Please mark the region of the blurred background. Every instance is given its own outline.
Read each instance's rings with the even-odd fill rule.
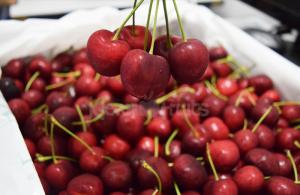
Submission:
[[[300,38],[299,34],[300,30],[300,0],[185,0],[193,3],[197,6],[202,4],[208,7],[217,14],[231,22],[264,44],[297,64],[300,64]],[[0,0],[0,20],[11,19],[17,19],[22,20],[28,18],[58,18],[76,9],[88,9],[103,6],[113,6],[120,9],[127,8],[133,5],[133,0],[16,0]]]

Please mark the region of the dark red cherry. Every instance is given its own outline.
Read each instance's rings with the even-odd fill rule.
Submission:
[[[228,63],[223,63],[216,61],[212,62],[211,61],[210,65],[218,77],[226,77],[231,73],[232,73],[233,70],[232,69]]]
[[[146,128],[149,134],[153,136],[158,136],[163,139],[167,138],[171,132],[171,124],[169,120],[163,117],[155,117],[157,118],[153,118],[147,126],[147,128]]]
[[[172,117],[171,121],[175,128],[178,128],[179,131],[179,135],[182,136],[191,130],[185,118],[186,117],[192,125],[195,125],[199,123],[200,121],[199,117],[199,113],[197,113],[194,111],[190,109],[186,110],[177,110]]]
[[[200,195],[200,193],[196,191],[186,191],[181,194],[183,195]]]
[[[252,149],[257,147],[259,142],[258,143],[258,139],[257,135],[250,130],[248,129],[242,129],[244,130],[237,131],[234,135],[234,140],[235,142],[238,146],[241,152],[241,153],[245,153]]]
[[[120,40],[122,40],[126,41],[129,45],[131,49],[144,49],[144,46],[145,32],[148,31],[147,44],[146,42],[147,46],[146,48],[149,48],[151,44],[152,36],[150,31],[143,26],[138,25],[132,26],[133,25],[130,25],[123,27],[120,34]]]
[[[76,93],[79,95],[92,96],[93,96],[97,95],[101,89],[101,85],[99,79],[100,78],[96,78],[88,76],[82,76],[76,81],[75,86]]]
[[[271,79],[266,75],[265,74],[261,74],[259,75],[253,76],[249,78],[249,84],[255,88],[255,93],[259,95],[263,94],[266,91],[272,88],[273,87],[273,83]]]
[[[237,92],[237,93],[230,97],[228,103],[232,105],[235,105],[239,98],[239,106],[241,107],[247,112],[251,111],[251,110],[256,103],[256,102],[258,98],[256,94],[254,93],[249,92],[246,93],[242,91]],[[244,94],[241,94],[242,93]]]
[[[148,151],[139,149],[137,148],[138,149],[134,149],[129,152],[126,158],[130,165],[133,169],[134,170],[136,171],[137,169],[141,164],[142,160],[145,160],[147,156],[148,157],[152,155],[152,153]]]
[[[266,188],[269,194],[276,195],[299,195],[300,189],[299,185],[295,184],[294,181],[288,178],[280,176],[273,176],[275,177],[271,177],[266,183]]]
[[[207,95],[207,90],[204,84],[202,83],[196,83],[192,86],[195,90],[195,95],[194,93],[195,101],[198,102],[202,102]]]
[[[228,138],[229,134],[229,130],[225,123],[220,118],[216,117],[210,117],[205,120],[204,120],[203,124],[205,128],[211,137],[211,138],[216,140],[220,140]]]
[[[206,109],[206,116],[220,116],[222,113],[226,105],[226,101],[214,95],[207,95],[204,99],[202,103],[203,109]]]
[[[127,155],[130,150],[130,146],[126,141],[114,134],[110,134],[112,135],[107,136],[104,140],[103,148],[106,150],[109,156],[115,159],[122,159]]]
[[[280,153],[274,153],[274,154],[277,159],[277,163],[279,164],[279,168],[276,174],[276,175],[288,177],[291,173],[292,172],[292,168],[290,160],[284,155]]]
[[[89,62],[87,54],[87,49],[85,48],[81,48],[83,49],[78,50],[74,53],[72,63],[75,65],[79,63],[87,63]]]
[[[23,75],[25,66],[24,65],[24,61],[21,59],[12,59],[2,68],[3,72],[3,75],[9,77],[18,79],[22,77]]]
[[[228,55],[227,51],[223,48],[225,47],[219,46],[218,47],[214,47],[209,49],[209,56],[211,61],[219,59],[224,58]]]
[[[114,77],[108,77],[106,82],[107,88],[111,91],[114,96],[118,97],[122,97],[126,92],[125,87],[124,89],[124,84],[122,83],[121,78],[120,76],[116,76]]]
[[[268,149],[272,149],[274,147],[275,143],[275,132],[272,131],[268,126],[261,124],[257,129],[255,132],[258,138],[258,146],[262,148]]]
[[[283,106],[281,110],[282,110],[282,116],[290,122],[294,121],[295,120],[300,118],[300,105],[287,105]]]
[[[48,156],[48,155],[52,155],[51,144],[52,146],[51,140],[49,136],[44,136],[40,138],[37,143],[37,151],[43,155]],[[66,153],[66,144],[65,139],[59,136],[55,136],[54,139],[54,143],[53,141],[55,155],[65,155]]]
[[[157,38],[156,39],[154,45],[154,54],[159,55],[165,58],[166,59],[168,59],[168,55],[171,48],[168,48],[168,44],[167,35],[163,35]],[[175,35],[170,37],[171,41],[172,44],[174,45],[181,40],[181,37]]]
[[[49,109],[49,112],[52,112],[58,108],[64,106],[72,106],[73,102],[72,98],[66,94],[62,92],[53,91],[48,95],[46,99],[46,103]]]
[[[288,120],[284,119],[286,118],[280,117],[279,118],[276,125],[276,129],[281,129],[290,127],[289,126],[289,124]]]
[[[125,55],[129,51],[130,47],[126,41],[120,40],[113,40],[114,34],[107,30],[98,30],[92,34],[89,38],[87,45],[87,50],[90,63],[93,65],[97,72],[103,75],[108,76],[117,76],[120,72],[120,68],[121,62]]]
[[[99,99],[99,102],[97,103],[104,104],[110,103],[114,101],[114,97],[112,93],[110,91],[106,90],[101,90],[97,95],[97,102]]]
[[[13,79],[6,77],[4,77],[0,79],[0,89],[4,96],[6,100],[10,100],[11,99],[20,97],[21,93],[21,91],[16,85],[16,84]]]
[[[86,149],[86,147],[76,139],[72,137],[70,137],[68,141],[68,150],[70,154],[74,157],[78,158]],[[90,146],[96,146],[97,144],[97,139],[96,135],[91,132],[87,131],[85,132],[77,132],[76,135],[78,137]]]
[[[238,195],[238,187],[236,183],[230,178],[226,179],[221,179],[217,181],[212,181],[214,180],[209,181],[205,184],[204,191],[204,195]]]
[[[36,152],[36,148],[35,144],[32,140],[25,138],[24,137],[24,141],[26,145],[26,146],[31,157],[33,160],[35,157]]]
[[[51,75],[52,70],[50,62],[43,56],[39,55],[34,57],[33,57],[30,62],[28,66],[28,72],[32,74],[36,72],[39,72],[42,77],[45,78],[49,78]]]
[[[37,113],[39,114],[32,115],[29,117],[27,119],[22,128],[22,132],[24,136],[29,138],[36,142],[40,138],[44,135],[45,135],[45,121],[44,123],[45,118],[45,114],[43,113]]]
[[[74,125],[72,123],[79,120],[79,117],[77,111],[72,107],[64,106],[56,109],[52,114],[55,119],[62,125],[68,129],[70,130],[74,129]],[[58,131],[55,132],[63,132],[57,127],[58,128],[55,127]]]
[[[244,110],[240,107],[235,106],[231,105],[227,105],[229,106],[226,106],[224,111],[223,112],[223,117],[224,121],[231,131],[235,131],[241,129],[243,126],[245,118],[245,114]]]
[[[181,142],[177,140],[173,140],[170,144],[169,148],[170,152],[169,156],[168,154],[167,156],[165,152],[164,156],[165,154],[165,159],[166,159],[172,162],[173,161],[180,155],[182,154],[182,144]]]
[[[276,145],[277,147],[283,150],[291,150],[295,151],[298,150],[298,149],[295,144],[295,140],[296,141],[300,142],[300,132],[297,130],[293,128],[287,128],[283,129],[277,134],[276,139]]]
[[[95,77],[96,73],[95,69],[88,63],[79,63],[74,66],[74,71],[78,71],[80,72],[80,76]]]
[[[13,114],[19,124],[23,124],[26,120],[31,114],[30,108],[27,102],[22,99],[16,98],[15,99],[11,99],[8,103],[9,107]]]
[[[268,103],[258,102],[252,110],[251,115],[255,121],[259,120],[267,110],[271,107],[271,111],[263,121],[263,123],[267,125],[272,126],[276,124],[279,118],[279,114],[276,108]]]
[[[31,89],[23,93],[22,98],[24,100],[29,104],[30,108],[33,108],[31,109],[38,107],[36,106],[40,106],[43,103],[45,98],[43,93],[39,91],[34,89]]]
[[[84,171],[94,173],[98,173],[103,168],[106,163],[106,159],[104,159],[105,152],[102,148],[95,146],[90,148],[93,151],[91,151],[87,149],[83,152],[81,153],[79,162],[80,166],[80,168]]]
[[[75,101],[74,105],[80,106],[79,107],[83,114],[89,114],[90,112],[92,99],[90,97],[86,96],[82,96],[80,97]]]
[[[273,102],[277,102],[281,100],[281,96],[278,91],[279,90],[273,89],[269,89],[271,90],[268,90],[261,95],[262,98],[267,98],[271,100]]]
[[[186,41],[181,41],[174,45],[170,51],[168,57],[170,65],[171,73],[175,80],[181,83],[192,83],[196,81],[200,80],[206,69],[208,65],[209,58],[208,51],[205,45],[200,41],[196,39],[190,39]]]
[[[51,67],[54,72],[65,72],[70,70],[71,69],[72,61],[72,55],[67,52],[64,52],[60,53],[53,58],[51,62]]]
[[[67,190],[68,195],[88,194],[89,195],[102,195],[104,194],[103,190],[104,192],[102,181],[96,176],[89,174],[83,174],[74,178],[68,183]]]
[[[44,79],[40,78],[38,78],[34,80],[32,84],[30,89],[34,89],[39,91],[41,92],[45,92],[46,87],[46,83]]]

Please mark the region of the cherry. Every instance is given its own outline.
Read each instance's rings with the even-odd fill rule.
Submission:
[[[113,94],[114,95],[118,97],[119,97],[123,96],[126,91],[122,82],[120,76],[117,76],[113,77],[109,77],[107,80],[107,84],[106,82],[107,87]]]
[[[82,96],[80,97],[76,100],[74,104],[75,106],[78,105],[83,114],[89,114],[90,112],[90,104],[92,101],[92,99],[90,97],[86,96]]]
[[[211,138],[216,140],[220,140],[228,138],[229,134],[229,130],[225,123],[219,118],[217,117],[210,117],[206,119],[205,119],[203,123],[203,125],[207,130],[207,131],[211,137]]]
[[[223,112],[223,118],[225,123],[229,128],[231,131],[235,131],[241,129],[244,123],[245,118],[245,114],[244,110],[240,107],[235,106],[231,105],[227,105],[229,106],[226,106]]]
[[[161,56],[168,60],[168,55],[171,48],[172,47],[168,48],[168,42],[167,35],[163,35],[157,38],[156,39],[154,45],[154,54],[157,55]],[[175,35],[170,37],[171,41],[172,44],[174,45],[180,41],[181,41],[181,37]]]
[[[255,88],[255,93],[259,95],[263,94],[266,91],[272,88],[273,87],[273,83],[271,79],[266,75],[264,74],[259,75],[253,76],[249,78],[249,84]]]
[[[273,102],[277,102],[281,100],[281,97],[279,93],[276,89],[271,89],[266,91],[260,96],[263,98],[267,98],[271,100]]]
[[[40,178],[39,178],[42,185],[43,189],[44,190],[46,195],[50,195],[50,187],[47,181],[42,177]]]
[[[238,195],[238,189],[237,184],[230,178],[226,178],[228,179],[221,179],[217,181],[212,181],[212,180],[207,182],[204,187],[204,195]]]
[[[72,178],[74,176],[75,168],[69,161],[64,160],[60,160],[55,163],[51,163],[50,166],[49,164],[45,171],[45,178],[51,186],[55,187],[55,188],[60,190],[65,189],[68,183]]]
[[[288,128],[289,124],[289,123],[285,118],[281,117],[279,117],[279,118],[276,125],[277,129],[280,128],[278,129]]]
[[[165,191],[169,190],[172,186],[173,182],[173,178],[171,169],[168,167],[168,163],[162,158],[158,157],[147,157],[145,160],[152,168],[157,174],[159,177],[162,185],[162,189]],[[154,174],[145,168],[141,166],[138,168],[137,177],[140,184],[144,189],[149,188],[154,188],[156,187],[158,182]]]
[[[30,115],[32,116],[28,117],[22,129],[22,132],[24,136],[29,138],[36,142],[38,140],[44,135],[45,135],[45,121],[44,123],[45,118],[45,114],[43,113],[39,113],[35,115]]]
[[[47,156],[48,155],[52,155],[51,146],[52,145],[51,140],[49,136],[44,136],[40,138],[37,143],[37,148],[38,152],[42,154],[43,155]],[[56,136],[55,135],[53,144],[54,146],[54,151],[56,155],[62,155],[66,154],[66,144],[65,140],[62,137]]]
[[[94,147],[91,148],[91,151],[88,149],[81,153],[79,163],[82,170],[87,172],[96,173],[100,171],[104,166],[106,164],[106,160],[103,158],[105,153],[105,152],[102,148],[94,146]]]
[[[18,98],[13,98],[15,99],[11,99],[8,103],[10,109],[14,115],[16,119],[19,124],[23,124],[30,115],[31,114],[29,105],[28,104],[28,103],[23,100]]]
[[[44,178],[46,166],[46,163],[45,162],[41,162],[35,161],[33,162],[34,164],[35,170],[36,170],[39,177],[40,178]]]
[[[72,65],[72,57],[69,53],[65,52],[62,52],[55,56],[51,62],[51,67],[54,72],[65,72],[70,70],[70,65]]]
[[[144,136],[138,141],[138,142],[136,147],[141,150],[147,151],[151,153],[152,155],[154,152],[154,139],[152,137]]]
[[[62,92],[53,91],[48,95],[46,99],[46,103],[48,107],[50,112],[52,112],[58,108],[64,106],[71,106],[73,103],[73,101],[71,97]]]
[[[24,137],[24,141],[26,145],[26,146],[31,157],[33,160],[35,157],[36,152],[36,148],[35,144],[32,140],[25,138]]]
[[[300,118],[300,105],[284,105],[282,108],[282,116],[290,122],[294,121],[295,120]]]
[[[264,182],[264,175],[257,167],[249,165],[248,166],[244,166],[237,170],[234,175],[233,178],[236,183],[238,187],[241,192],[256,192],[260,190],[263,186]]]
[[[21,91],[24,91],[24,84],[18,79],[14,79],[14,83],[17,88]]]
[[[68,141],[68,150],[70,154],[74,157],[78,158],[85,150],[86,149],[79,141],[72,137],[70,137]],[[92,132],[86,131],[88,132],[78,132],[77,131],[76,136],[82,140],[90,146],[96,146],[97,144],[97,137]]]
[[[81,48],[80,50],[76,51],[73,55],[72,63],[75,65],[81,63],[89,63],[87,52],[87,49],[85,48]]]
[[[24,72],[25,65],[23,60],[21,59],[12,59],[2,68],[4,76],[18,79],[22,77]]]
[[[143,26],[137,25],[134,26],[130,25],[122,28],[120,35],[120,40],[122,40],[126,41],[129,45],[131,49],[144,49],[144,44],[145,34],[146,30],[148,35],[147,43],[146,43],[148,47],[147,48],[151,45],[152,35],[151,37],[151,32]]]
[[[165,152],[165,158],[169,160],[170,161],[174,161],[178,156],[182,154],[182,144],[181,142],[177,140],[173,140],[170,144],[169,149],[170,150],[170,154],[168,156]]]
[[[236,93],[238,90],[239,89],[236,80],[229,78],[221,78],[217,80],[216,86],[220,93],[226,96],[230,96]]]
[[[98,93],[97,97],[97,101],[98,99],[101,104],[105,104],[113,102],[114,98],[113,94],[109,91],[107,90],[102,90]]]
[[[76,81],[75,86],[76,92],[78,95],[93,96],[97,95],[101,89],[101,85],[98,78],[94,78],[89,76],[82,76]]]
[[[117,76],[120,72],[120,65],[123,58],[130,49],[129,45],[126,41],[120,40],[113,40],[114,34],[107,30],[98,30],[92,34],[89,38],[87,45],[87,49],[89,60],[96,70],[98,72],[103,75],[108,76]]]
[[[43,103],[45,98],[43,93],[39,91],[34,89],[30,89],[30,90],[23,93],[22,98],[24,100],[29,104],[30,108],[33,108],[31,109],[38,107],[36,106],[40,106]]]
[[[239,98],[239,106],[243,108],[246,112],[251,111],[251,110],[255,104],[258,98],[256,94],[249,92],[246,93],[241,90],[242,91],[237,92],[237,93],[230,97],[228,103],[232,105],[235,105]],[[242,93],[244,94],[241,94]]]
[[[170,72],[168,63],[163,57],[156,55],[152,55],[140,49],[135,49],[128,52],[122,61],[121,68],[121,78],[125,88],[130,94],[141,99],[149,100],[157,97],[163,93],[167,86],[170,76]]]
[[[179,82],[184,83],[192,83],[199,80],[204,73],[208,65],[209,58],[208,51],[204,44],[200,41],[196,39],[187,39],[189,40],[179,42],[169,51],[169,55],[168,57],[170,65],[171,72],[173,77]]]
[[[104,141],[103,147],[108,153],[108,155],[115,159],[124,159],[124,158],[128,153],[130,150],[130,146],[126,141],[114,134],[111,134],[105,138]]]
[[[171,131],[171,125],[169,120],[163,117],[155,117],[157,118],[153,118],[147,126],[147,130],[150,135],[155,136],[160,136],[158,137],[164,139],[166,138],[170,135]]]
[[[216,61],[212,62],[211,61],[210,65],[215,73],[216,73],[217,76],[223,78],[223,77],[227,77],[231,72],[232,74],[232,69],[228,63],[223,63]]]
[[[255,121],[261,118],[270,107],[271,109],[271,111],[270,112],[263,121],[264,124],[271,126],[275,125],[277,123],[279,116],[279,114],[275,107],[270,105],[271,104],[261,102],[257,102],[256,106],[252,109],[251,115]]]
[[[207,95],[207,90],[204,84],[202,83],[196,83],[191,86],[195,89],[195,92],[194,97],[196,102],[202,102]]]
[[[143,134],[144,125],[145,117],[145,109],[141,106],[132,106],[134,107],[121,113],[118,119],[117,124],[117,131],[120,136],[126,140],[130,142],[133,142],[138,140]]]
[[[86,194],[91,195],[102,195],[104,194],[103,189],[103,185],[101,180],[97,177],[93,175],[89,174],[83,174],[74,178],[68,183],[67,190],[67,194],[70,195]]]
[[[284,155],[280,153],[274,153],[274,154],[277,159],[277,163],[279,164],[279,168],[276,174],[277,175],[281,176],[285,176],[288,177],[292,171],[292,168],[290,160]]]
[[[130,165],[133,169],[133,170],[137,170],[137,169],[141,164],[142,160],[143,160],[147,159],[145,158],[151,156],[151,152],[144,150],[142,150],[137,148],[132,150],[128,153],[128,154],[126,158]]]
[[[281,195],[285,194],[298,195],[300,191],[300,189],[298,185],[294,183],[291,179],[285,177],[279,176],[273,176],[275,177],[271,177],[266,183],[266,188],[269,194],[276,195]]]
[[[43,56],[39,55],[34,57],[33,57],[30,62],[28,66],[28,70],[31,74],[36,72],[40,72],[40,75],[44,78],[46,79],[50,77],[52,70],[50,62]]]
[[[125,94],[125,96],[123,98],[123,102],[126,104],[135,104],[139,102],[140,100],[140,99],[136,97],[129,94]]]
[[[55,119],[62,125],[68,129],[70,130],[74,129],[74,127],[72,123],[79,120],[79,117],[77,111],[72,107],[63,106],[56,109],[52,114]],[[54,129],[56,129],[59,131],[56,131],[62,133],[62,129],[61,131],[58,127]]]
[[[186,116],[186,117],[192,125],[195,125],[199,123],[200,121],[199,117],[199,113],[196,113],[195,111],[188,109],[190,110],[186,110],[186,109],[184,110],[177,110],[172,117],[171,121],[174,126],[174,127],[179,129],[179,135],[182,136],[191,130],[190,127],[187,122],[185,118],[185,114]]]
[[[109,163],[102,169],[101,173],[101,177],[105,185],[106,186],[111,189],[115,190],[128,189],[128,188],[132,182],[132,178],[133,178],[132,172],[128,164],[122,161],[113,161]]]
[[[234,138],[235,143],[237,144],[241,152],[241,153],[245,153],[252,149],[257,147],[259,142],[258,139],[257,135],[248,129],[243,129],[245,130],[241,130],[235,133]]]
[[[282,129],[277,135],[276,138],[276,142],[278,147],[283,150],[290,150],[295,151],[298,149],[295,144],[295,141],[300,141],[300,132],[297,130],[293,128],[284,128],[286,129]]]
[[[207,178],[207,174],[205,168],[192,156],[187,154],[183,154],[181,155],[175,159],[174,164],[172,168],[174,176],[180,187],[187,190],[195,190],[201,188],[202,185],[206,182]]]
[[[21,91],[16,85],[13,79],[6,77],[4,77],[0,79],[0,89],[4,96],[6,100],[10,100],[11,99],[20,97],[21,93]]]
[[[240,155],[238,147],[233,141],[229,140],[217,140],[219,141],[212,142],[210,145],[210,149],[211,157],[215,165],[218,170],[229,170],[233,168],[237,163],[240,157]]]
[[[214,47],[210,49],[209,50],[209,57],[211,61],[219,59],[224,58],[228,55],[227,51],[223,48],[225,47],[219,46],[218,47]]]
[[[126,193],[120,192],[113,192],[108,195],[128,195]]]
[[[275,136],[274,132],[267,126],[262,124],[261,125],[260,124],[255,132],[258,138],[258,146],[262,148],[268,149],[272,149],[274,147],[275,143]]]
[[[41,92],[45,92],[46,87],[46,83],[44,79],[40,78],[36,78],[33,82],[30,89],[34,89],[39,91]]]
[[[210,79],[215,73],[214,72],[211,66],[210,65],[209,63],[203,75],[200,80],[202,81]]]
[[[87,63],[79,63],[74,66],[74,71],[78,71],[80,72],[80,76],[93,77],[95,77],[96,73],[95,69],[89,64]]]
[[[202,103],[202,107],[203,106],[205,110],[206,108],[209,116],[220,116],[222,113],[226,105],[226,101],[214,95],[209,95],[205,97]]]

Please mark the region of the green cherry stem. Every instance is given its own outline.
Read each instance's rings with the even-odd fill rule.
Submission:
[[[103,118],[105,114],[104,112],[100,112],[97,116],[89,120],[84,120],[84,123],[87,124],[95,123],[96,122]],[[82,125],[83,123],[83,121],[76,121],[71,124],[73,125]]]
[[[159,175],[147,162],[143,160],[142,162],[142,166],[147,170],[152,173],[155,177],[157,181],[158,185],[158,190],[160,194],[162,191],[162,185],[161,180]]]
[[[160,0],[156,0],[156,5],[154,19],[153,27],[152,36],[151,46],[149,52],[149,54],[153,54],[155,40],[156,38],[156,28],[157,20],[158,12],[159,4]]]
[[[40,74],[39,72],[35,72],[30,78],[27,83],[25,87],[24,91],[28,91],[32,85],[35,80],[37,79]]]
[[[38,107],[34,109],[33,109],[31,113],[34,115],[40,113],[46,109],[48,108],[47,104],[43,104]]]
[[[144,39],[144,50],[146,51],[148,47],[148,32],[150,21],[153,4],[153,1],[155,0],[150,0],[150,2],[149,6],[147,19],[146,26],[145,34]]]
[[[156,99],[155,102],[157,104],[161,104],[168,100],[171,97],[177,95],[182,92],[193,93],[195,93],[195,90],[193,88],[189,87],[186,87],[182,88],[177,88],[165,95]]]
[[[228,101],[228,98],[220,93],[215,87],[213,84],[212,84],[207,80],[204,81],[204,82],[206,86],[213,94],[221,99],[226,101],[227,99]]]
[[[169,27],[168,14],[167,9],[166,0],[163,0],[163,5],[165,20],[166,27],[167,41],[167,48],[170,48],[168,49],[172,48],[173,45],[172,44],[170,33]]]
[[[53,159],[53,157],[51,156],[44,156],[38,153],[36,155],[36,160],[39,162],[43,162],[48,161]],[[56,156],[56,159],[59,160],[66,160],[74,162],[76,162],[76,160],[72,158],[64,156]]]
[[[132,16],[132,26],[131,33],[134,34],[135,32],[135,11]],[[137,1],[138,0],[134,0],[133,9],[136,7]]]
[[[260,118],[255,125],[252,130],[253,133],[255,133],[255,132],[259,126],[270,113],[272,109],[272,106],[270,106]]]
[[[68,134],[72,137],[78,141],[92,153],[94,153],[93,149],[83,140],[80,138],[75,134],[69,130],[56,120],[55,117],[51,116],[50,118],[52,123],[57,126]]]
[[[71,77],[69,76],[75,77],[75,78],[80,76],[81,74],[81,72],[79,71],[75,71],[71,72],[64,73],[58,72],[54,72],[53,75],[57,77]]]
[[[294,144],[298,149],[300,149],[300,142],[297,140],[296,141],[295,139]]]
[[[75,81],[71,79],[64,79],[66,80],[53,84],[47,85],[46,87],[46,91],[47,91],[59,88],[72,83]]]
[[[79,106],[77,104],[75,107],[80,119],[84,133],[85,132],[87,131],[87,126],[82,112]]]
[[[184,107],[182,110],[184,118],[185,121],[189,128],[192,130],[194,137],[199,138],[200,136],[200,134],[195,128],[189,119],[187,115],[186,110]]]
[[[157,158],[159,157],[159,138],[160,137],[156,136],[154,138],[154,157]]]
[[[173,3],[177,17],[178,22],[179,26],[182,36],[183,41],[185,42],[187,41],[185,32],[183,26],[180,15],[178,9],[177,5],[176,0],[173,0]]]
[[[110,162],[114,161],[114,159],[113,158],[106,155],[103,155],[102,158]]]
[[[123,22],[120,27],[117,31],[112,39],[113,41],[118,39],[121,31],[128,21],[132,16],[135,12],[140,6],[143,2],[145,0],[140,0],[137,4],[132,10]]]
[[[178,133],[178,129],[175,130],[171,133],[173,134],[171,134],[166,142],[165,147],[165,153],[168,157],[171,153],[170,150],[170,145]]]
[[[179,187],[175,181],[174,183],[174,187],[176,194],[177,195],[181,195],[181,193]]]
[[[287,150],[286,152],[287,156],[291,163],[293,169],[295,181],[293,181],[297,184],[300,184],[300,182],[298,176],[297,168],[293,157],[290,151],[291,150]]]
[[[51,123],[50,128],[50,136],[51,150],[51,155],[53,159],[54,164],[58,163],[57,162],[55,153],[55,149],[54,136],[54,125],[55,124]]]
[[[243,130],[247,129],[248,125],[248,120],[246,119],[244,119],[243,128],[242,127]]]
[[[219,179],[219,176],[218,175],[212,159],[211,156],[208,142],[206,145],[206,152],[208,160],[214,176],[215,180],[216,181],[220,180]]]
[[[159,192],[157,188],[153,191],[152,195],[158,195],[158,191]]]
[[[146,121],[145,119],[144,125],[148,125],[152,119],[153,117],[153,113],[151,109],[148,109],[147,112]]]

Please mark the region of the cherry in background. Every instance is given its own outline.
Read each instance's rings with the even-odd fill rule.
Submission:
[[[146,30],[148,35],[147,44],[147,48],[150,48],[152,37],[151,32],[143,26],[139,25],[129,25],[122,28],[120,35],[120,40],[122,40],[126,41],[129,45],[131,49],[144,49],[144,44],[145,34]]]

